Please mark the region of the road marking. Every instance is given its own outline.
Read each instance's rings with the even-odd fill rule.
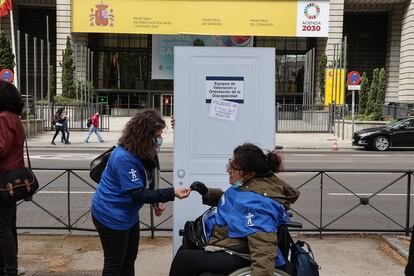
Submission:
[[[400,194],[382,193],[378,193],[380,194],[376,194],[376,196],[407,196],[407,194]],[[354,194],[350,193],[328,193],[328,195],[335,196],[354,196]],[[370,193],[355,193],[356,195],[361,196],[371,196],[374,194]],[[410,194],[410,196],[414,196],[414,194]]]
[[[30,155],[31,160],[32,159],[38,159],[57,160],[91,160],[95,158],[96,158],[97,154],[74,153],[58,153],[56,154],[50,154],[34,155]]]
[[[293,156],[304,157],[324,157],[327,155],[323,154],[293,154]]]
[[[354,163],[354,161],[350,161],[344,160],[345,161],[337,160],[320,160],[322,161],[316,160],[285,160],[285,163],[336,163],[334,164],[341,163]]]
[[[40,194],[66,194],[69,192],[65,191],[40,191],[36,193]],[[70,191],[71,194],[91,194],[95,193],[95,191]]]
[[[366,154],[354,154],[356,155],[352,155],[350,156],[357,157],[386,157],[389,155],[377,154],[379,155],[375,154],[370,154],[372,155]]]

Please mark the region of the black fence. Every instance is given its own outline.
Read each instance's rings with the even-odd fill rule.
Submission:
[[[88,119],[95,113],[99,112],[100,115],[99,120],[99,131],[109,131],[109,106],[101,104],[89,104],[67,105],[56,105],[52,104],[50,105],[36,105],[36,117],[44,120],[44,130],[52,130],[53,127],[51,123],[51,119],[58,109],[58,108],[63,107],[67,111],[68,117],[68,127],[70,131],[85,131],[88,129],[87,124]]]
[[[300,190],[301,195],[297,202],[292,205],[293,220],[302,222],[304,227],[298,231],[319,233],[336,232],[358,232],[362,233],[377,232],[404,233],[408,235],[412,224],[414,220],[411,202],[411,181],[414,171],[409,170],[287,170],[277,175]],[[90,209],[91,199],[97,185],[89,178],[88,169],[61,169],[35,168],[35,172],[41,185],[37,194],[28,202],[23,201],[18,203],[18,229],[80,231],[95,231],[90,215]],[[140,211],[141,230],[149,232],[152,236],[161,231],[172,231],[172,203],[166,203],[166,210],[163,216],[159,217],[154,216],[152,205],[146,204]],[[163,170],[161,174],[161,180],[160,187],[172,187],[172,170]]]

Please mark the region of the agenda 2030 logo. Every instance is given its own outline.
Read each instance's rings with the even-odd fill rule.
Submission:
[[[106,26],[113,27],[115,18],[114,19],[113,9],[108,10],[109,4],[105,3],[101,2],[96,5],[95,6],[96,9],[91,8],[89,17],[90,19],[90,26],[92,27],[96,25],[97,26],[105,27]]]
[[[310,20],[314,20],[319,16],[320,12],[320,8],[317,4],[312,2],[312,3],[307,4],[304,9],[304,15]]]

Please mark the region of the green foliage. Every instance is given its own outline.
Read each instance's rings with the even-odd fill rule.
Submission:
[[[0,69],[5,69],[14,70],[14,54],[13,54],[10,42],[3,31],[1,31],[0,34]]]
[[[62,68],[62,95],[66,97],[72,98],[76,98],[75,89],[74,77],[75,67],[73,61],[72,55],[73,53],[69,36],[67,38],[66,48],[62,53],[62,63],[61,61],[60,65]]]
[[[325,54],[321,56],[321,58],[319,66],[319,83],[321,99],[322,103],[324,102],[325,94],[325,72],[327,64],[327,58],[326,54]]]
[[[373,115],[375,119],[376,120],[381,120],[382,118],[382,106],[384,105],[385,97],[386,74],[384,68],[381,68],[379,75],[377,90],[376,99],[374,106]]]
[[[374,108],[376,101],[378,87],[379,77],[379,70],[380,69],[376,68],[373,73],[373,80],[371,84],[370,90],[368,96],[368,100],[365,112],[365,115],[368,115],[374,112]]]
[[[365,71],[362,76],[361,83],[361,89],[359,93],[359,108],[358,113],[362,115],[363,114],[365,114],[365,112],[368,100],[369,86],[369,81],[367,77]]]
[[[61,95],[59,96],[55,96],[53,97],[53,101],[55,105],[71,105],[78,104],[79,102],[78,100]]]

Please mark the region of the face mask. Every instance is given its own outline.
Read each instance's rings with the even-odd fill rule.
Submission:
[[[154,138],[154,143],[157,148],[161,148],[159,147],[161,146],[163,142],[163,138],[161,137],[157,137],[159,138]]]
[[[240,180],[235,181],[237,182],[231,183],[231,185],[233,188],[237,188],[241,186],[242,185],[242,181],[239,179]]]

